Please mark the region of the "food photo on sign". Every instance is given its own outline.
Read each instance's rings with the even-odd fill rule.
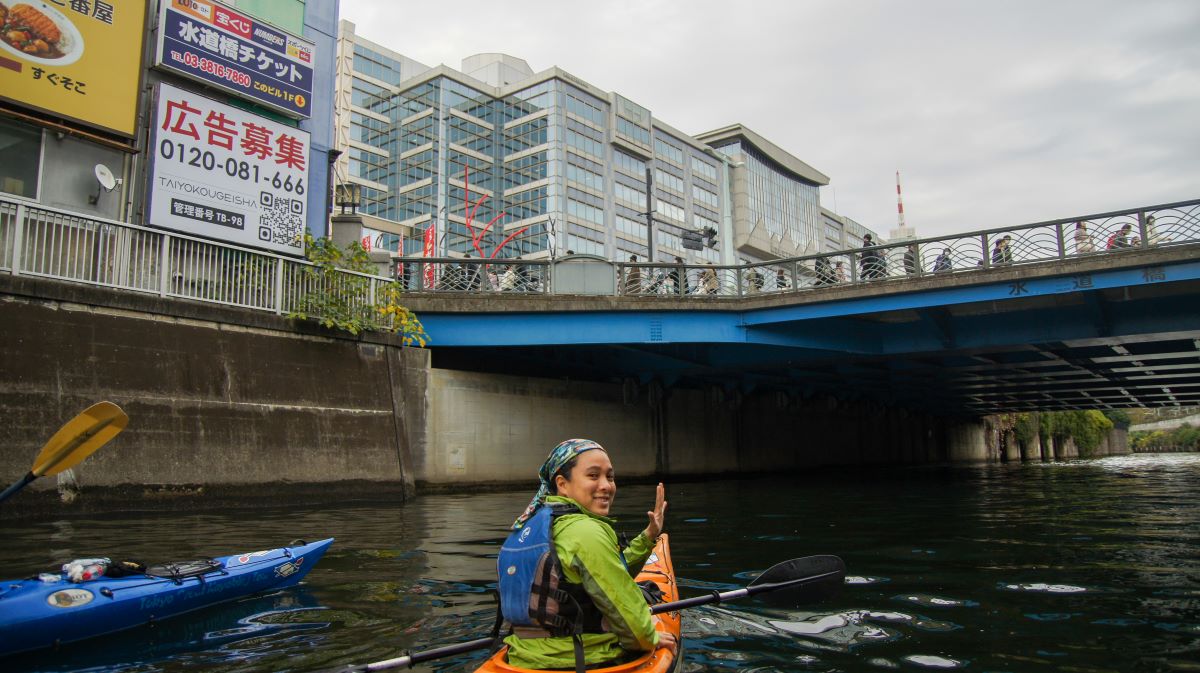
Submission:
[[[145,0],[90,0],[86,1],[46,0],[0,1],[0,98],[128,137],[134,134],[138,83],[140,77],[143,28],[146,8]]]
[[[14,4],[10,7],[0,2],[0,46],[17,56],[36,63],[64,66],[77,61],[84,52],[84,41],[79,31],[67,17],[50,5],[44,2]]]

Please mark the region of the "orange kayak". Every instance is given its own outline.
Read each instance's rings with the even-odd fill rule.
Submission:
[[[678,600],[678,591],[671,559],[667,534],[661,534],[653,552],[636,578],[637,582],[654,581],[663,593],[663,600],[668,603]],[[592,673],[665,673],[676,670],[677,657],[664,648],[660,648],[651,653],[646,653],[634,661],[603,668],[589,669]],[[507,647],[503,647],[478,669],[476,673],[521,673],[532,670],[514,667],[506,663]],[[681,625],[681,616],[679,612],[668,612],[652,616],[656,630],[670,632],[680,641]]]

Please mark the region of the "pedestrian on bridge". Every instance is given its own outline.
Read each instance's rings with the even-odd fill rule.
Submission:
[[[1011,235],[1006,235],[996,241],[991,256],[991,261],[993,266],[1008,265],[1012,263],[1012,252],[1010,247]]]
[[[1077,221],[1075,224],[1074,241],[1075,241],[1076,254],[1085,254],[1095,252],[1095,245],[1091,235],[1088,231],[1085,221]]]
[[[780,291],[785,291],[790,289],[790,283],[784,269],[777,269],[776,280],[776,289]]]
[[[923,265],[921,259],[920,252],[917,244],[913,243],[908,246],[903,256],[903,264],[907,275],[915,275],[920,274],[923,270]]]
[[[1126,248],[1130,247],[1129,237],[1132,230],[1132,224],[1125,224],[1120,228],[1118,232],[1111,235],[1108,239],[1106,249],[1111,250],[1121,248]]]
[[[683,269],[684,261],[680,256],[675,256],[675,266],[669,271],[668,278],[672,293],[686,295],[688,292],[686,271]]]
[[[934,264],[933,271],[936,273],[951,272],[953,265],[949,247],[945,248],[936,259]]]
[[[624,287],[624,294],[640,294],[642,287],[642,271],[640,267],[632,266],[627,266]],[[636,255],[630,255],[629,262],[634,265],[638,261]]]
[[[818,257],[814,263],[815,281],[815,285],[824,285],[831,284],[837,281],[834,269],[830,264],[828,257]]]
[[[885,261],[880,251],[874,248],[875,244],[870,233],[864,235],[862,247],[863,251],[860,256],[860,275],[865,280],[870,280],[883,277],[885,270]]]
[[[704,293],[711,295],[717,294],[718,286],[718,280],[716,272],[712,267],[710,262],[708,267],[705,268],[701,275],[701,283]]]

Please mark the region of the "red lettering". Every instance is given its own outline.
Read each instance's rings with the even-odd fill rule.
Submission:
[[[173,101],[169,100],[161,128],[172,132],[191,137],[196,140],[200,140],[199,133],[195,125],[187,119],[190,114],[200,115],[200,110],[192,107],[185,101]],[[175,124],[171,124],[173,118]]]

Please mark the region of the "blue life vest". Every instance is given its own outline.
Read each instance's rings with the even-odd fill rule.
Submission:
[[[561,515],[580,513],[575,505],[554,503],[541,506],[520,530],[513,531],[501,547],[497,562],[501,612],[504,620],[510,623],[518,634],[527,637],[571,636],[586,632],[603,632],[600,627],[601,616],[582,587],[565,580],[552,537],[553,521]],[[535,633],[539,629],[546,633]]]
[[[520,530],[513,531],[501,547],[497,562],[499,582],[500,607],[495,632],[498,637],[501,621],[507,621],[516,635],[521,638],[572,637],[577,673],[583,673],[585,667],[582,633],[606,633],[602,614],[581,585],[569,582],[564,578],[552,536],[553,521],[559,516],[581,512],[575,505],[553,503],[541,506]]]

